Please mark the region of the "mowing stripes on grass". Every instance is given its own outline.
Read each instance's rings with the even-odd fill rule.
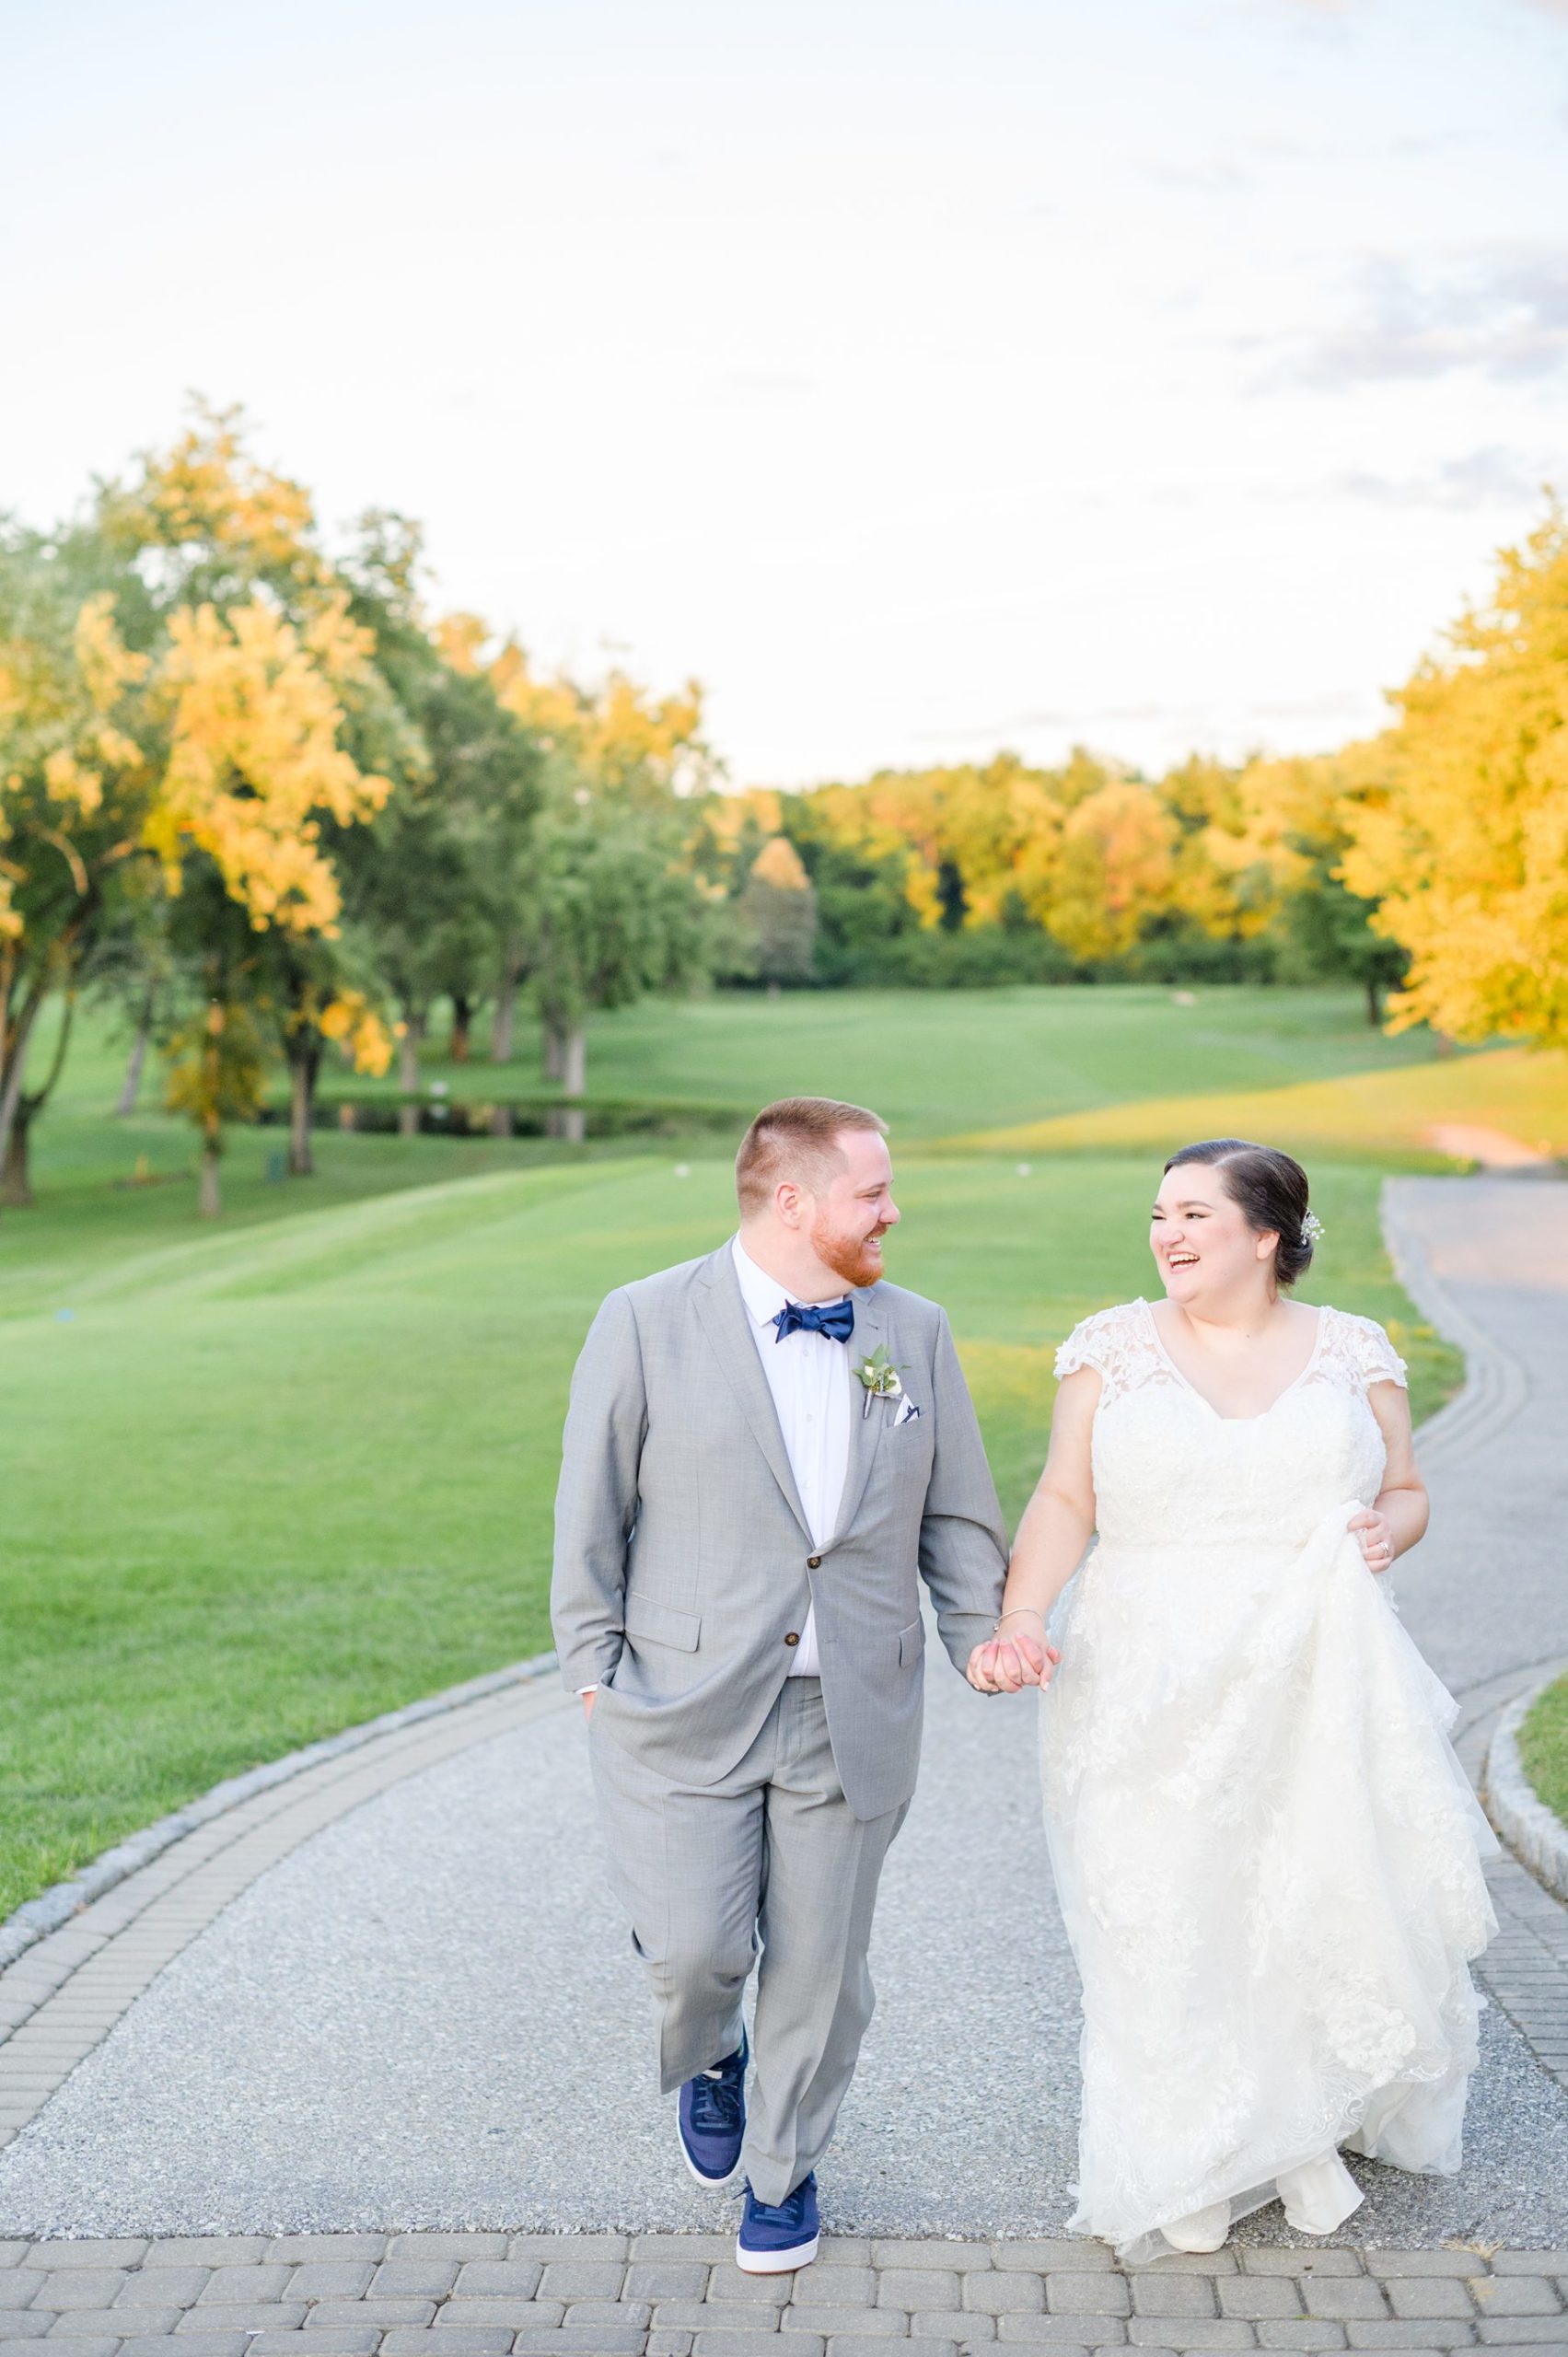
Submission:
[[[0,1912],[222,1777],[546,1644],[551,1505],[568,1375],[594,1306],[616,1283],[710,1249],[734,1226],[728,1157],[691,1163],[645,1156],[456,1181],[139,1254],[80,1297],[73,1322],[17,1317],[0,1330],[0,1421],[7,1513],[0,1581]],[[1075,1157],[1021,1175],[1010,1160],[903,1157],[897,1169],[905,1222],[889,1248],[891,1276],[948,1306],[1009,1515],[1019,1510],[1044,1452],[1054,1345],[1087,1309],[1151,1287],[1145,1228],[1153,1178],[1146,1156]],[[1411,1318],[1381,1258],[1374,1172],[1327,1166],[1315,1175],[1330,1237],[1317,1294],[1398,1324]],[[1417,1369],[1430,1405],[1453,1364],[1418,1337]]]

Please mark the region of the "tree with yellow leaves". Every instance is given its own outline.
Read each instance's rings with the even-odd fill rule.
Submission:
[[[348,593],[319,552],[307,495],[248,458],[234,417],[203,412],[168,455],[147,458],[132,487],[105,486],[89,524],[53,537],[11,533],[0,552],[0,1146],[17,1199],[26,1199],[26,1133],[46,1091],[26,1086],[27,1049],[46,995],[61,992],[68,1010],[117,890],[157,880],[202,1012],[178,1030],[176,1093],[203,1128],[204,1198],[214,1200],[220,1128],[261,1068],[254,1057],[221,1047],[273,1022],[292,1064],[301,1039],[340,1032],[361,1064],[374,1069],[389,1050],[367,1003],[331,970],[342,895],[324,833],[362,823],[385,803],[389,780],[360,766],[343,741],[350,705],[378,695],[371,635],[350,617]]]
[[[158,862],[170,903],[170,931],[207,1012],[176,1035],[172,1092],[202,1127],[204,1206],[214,1203],[222,1125],[260,1068],[248,1055],[228,1060],[214,1043],[270,1029],[290,1071],[290,1170],[299,1176],[311,1170],[311,1106],[325,1042],[337,1039],[359,1070],[385,1071],[392,1043],[341,942],[342,888],[328,840],[376,816],[392,790],[389,777],[363,767],[346,743],[351,709],[385,704],[388,691],[374,668],[374,633],[350,613],[351,591],[319,552],[308,493],[250,459],[232,414],[204,413],[168,456],[149,458],[131,490],[110,489],[103,502],[105,537],[145,562],[155,552],[174,585],[146,696],[151,719],[168,750],[142,839]]]
[[[1347,812],[1351,840],[1342,872],[1350,890],[1379,903],[1373,925],[1410,956],[1409,975],[1390,1007],[1395,1028],[1424,1021],[1458,1039],[1510,1038],[1555,1044],[1568,1043],[1568,519],[1555,504],[1523,548],[1503,551],[1492,602],[1463,615],[1442,646],[1393,698],[1400,717],[1389,732],[1347,756],[1359,789]]]
[[[669,795],[691,796],[716,782],[719,767],[702,735],[703,689],[691,679],[681,692],[656,699],[622,671],[613,668],[596,685],[584,685],[561,673],[540,675],[517,640],[508,638],[486,667],[500,701],[540,741],[544,750],[563,752],[593,780],[597,790],[647,801]],[[456,615],[442,625],[436,636],[446,658],[459,668],[464,656],[475,663],[487,637],[485,625],[470,615]]]
[[[58,548],[14,528],[0,540],[0,1200],[14,1205],[29,1202],[29,1145],[31,1130],[60,1074],[76,995],[136,859],[157,786],[156,770],[136,730],[148,660],[126,648],[114,624],[112,592],[89,586],[104,568],[77,536]],[[59,994],[64,1010],[50,1071],[29,1086],[28,1051],[50,994]]]

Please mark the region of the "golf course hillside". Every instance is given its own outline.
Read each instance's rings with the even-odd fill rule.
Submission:
[[[552,1499],[567,1380],[591,1312],[610,1286],[708,1249],[732,1228],[732,1131],[695,1122],[688,1135],[564,1142],[316,1132],[316,1176],[282,1178],[274,1129],[235,1127],[225,1159],[223,1218],[197,1218],[191,1130],[156,1103],[115,1118],[124,1039],[86,1022],[34,1148],[35,1205],[0,1214],[0,1410],[6,1502],[0,1666],[0,1912],[222,1777],[441,1687],[545,1648]],[[1304,1295],[1382,1318],[1411,1362],[1418,1414],[1433,1410],[1460,1376],[1457,1355],[1422,1326],[1386,1263],[1377,1215],[1384,1170],[1456,1167],[1429,1135],[1445,1119],[1507,1131],[1532,1150],[1562,1147],[1561,1071],[1516,1051],[1440,1057],[1424,1032],[1391,1039],[1367,1028],[1354,992],[1130,989],[739,995],[645,1005],[592,1026],[589,1073],[603,1097],[751,1109],[772,1096],[804,1090],[869,1101],[889,1120],[902,1225],[888,1248],[890,1277],[947,1306],[1010,1517],[1019,1511],[1045,1449],[1056,1344],[1086,1310],[1153,1287],[1145,1224],[1163,1155],[1194,1135],[1260,1134],[1305,1151],[1326,1237]],[[523,1027],[510,1068],[427,1061],[423,1078],[453,1097],[538,1088],[537,1042]]]

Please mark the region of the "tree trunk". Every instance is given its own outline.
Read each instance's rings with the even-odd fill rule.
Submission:
[[[75,994],[74,989],[67,993],[51,1067],[41,1087],[29,1092],[22,1087],[25,1033],[6,1090],[11,1118],[0,1124],[4,1144],[0,1153],[0,1203],[14,1208],[29,1207],[34,1200],[30,1184],[29,1139],[31,1122],[48,1101],[63,1070],[74,1017]]]
[[[579,1018],[566,1025],[562,1036],[562,1063],[561,1077],[565,1096],[570,1098],[582,1097],[586,1087],[586,1023]]]
[[[493,1063],[505,1063],[510,1062],[513,1052],[516,1006],[519,977],[517,968],[509,962],[504,969],[496,1002],[492,1031],[491,1060]]]
[[[1365,992],[1368,1024],[1375,1028],[1380,1028],[1382,1021],[1381,985],[1376,976],[1368,976],[1365,982]]]
[[[457,1063],[467,1063],[470,1060],[471,1026],[473,1008],[471,1000],[465,995],[454,994],[452,1000],[452,1016],[449,1048],[450,1060]]]
[[[219,1180],[219,1154],[215,1141],[203,1140],[199,1167],[198,1210],[202,1217],[217,1217],[221,1212],[221,1193]]]
[[[313,1045],[290,1056],[290,1133],[287,1166],[290,1176],[314,1175],[311,1132],[315,1093],[320,1061],[319,1050]]]
[[[494,1108],[491,1120],[491,1131],[493,1135],[502,1138],[512,1138],[515,1127],[513,1108],[505,1103]]]
[[[769,1002],[777,1002],[782,996],[781,984],[777,979],[770,978],[767,982],[766,989],[766,995]]]
[[[561,1080],[566,1098],[582,1098],[586,1086],[586,1023],[580,1018],[547,1026],[547,1038],[552,1044],[552,1076]],[[580,1102],[552,1107],[548,1117],[548,1134],[573,1143],[583,1143],[586,1136],[586,1110]]]
[[[29,1134],[34,1101],[25,1095],[19,1097],[0,1167],[0,1202],[8,1208],[29,1208],[34,1201],[30,1181],[29,1155]]]
[[[564,1037],[562,1027],[547,1014],[542,1016],[541,1045],[543,1077],[549,1082],[559,1082],[563,1077],[564,1066]]]
[[[401,1088],[406,1097],[416,1097],[420,1089],[420,1048],[424,1033],[424,1016],[411,1012],[406,1015],[399,1043],[399,1076]],[[400,1136],[412,1137],[418,1134],[420,1108],[417,1102],[405,1102],[399,1107],[398,1130]]]
[[[29,1042],[32,1027],[42,1001],[41,988],[35,990],[10,1026],[8,1039],[4,1042],[8,1052],[8,1065],[0,1062],[0,1170],[9,1164],[12,1132],[19,1119]]]
[[[115,1109],[115,1117],[127,1117],[135,1111],[151,1033],[153,1007],[150,996],[143,1008],[130,1051],[122,1089]]]

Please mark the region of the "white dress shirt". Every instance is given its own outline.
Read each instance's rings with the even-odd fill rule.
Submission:
[[[798,1329],[781,1339],[773,1320],[792,1296],[748,1255],[737,1236],[731,1248],[742,1298],[776,1411],[790,1467],[816,1549],[825,1548],[835,1534],[848,1464],[852,1402],[848,1346],[819,1333]],[[812,1608],[808,1608],[789,1676],[819,1676],[819,1659]]]
[[[742,1300],[776,1411],[790,1467],[816,1550],[826,1548],[835,1533],[848,1465],[852,1409],[849,1346],[819,1333],[799,1329],[781,1340],[773,1321],[792,1296],[750,1258],[737,1236],[731,1248]],[[813,1608],[808,1607],[788,1675],[796,1677],[820,1675]]]

